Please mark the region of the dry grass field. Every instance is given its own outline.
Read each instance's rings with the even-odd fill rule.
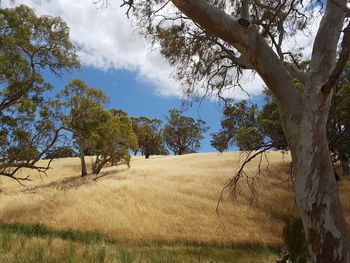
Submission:
[[[56,159],[46,175],[31,174],[32,182],[25,182],[26,187],[20,186],[17,182],[1,177],[0,210],[0,224],[19,223],[39,223],[57,230],[72,229],[83,231],[96,231],[130,246],[155,243],[167,246],[186,244],[201,244],[207,246],[224,248],[249,246],[266,247],[282,247],[282,232],[286,216],[296,214],[292,186],[288,173],[290,161],[288,154],[283,155],[279,152],[269,152],[262,161],[262,173],[268,168],[269,172],[257,177],[255,195],[259,198],[252,203],[252,191],[247,187],[246,179],[242,178],[237,198],[234,202],[226,193],[219,207],[219,214],[215,211],[221,190],[239,167],[243,156],[238,152],[229,152],[224,154],[212,153],[191,154],[180,156],[153,156],[147,160],[140,156],[133,157],[130,168],[124,166],[104,168],[108,175],[95,181],[91,175],[82,180],[79,176],[79,158]],[[339,184],[341,194],[346,215],[350,216],[349,179],[343,179]],[[256,176],[259,159],[255,159],[246,168],[247,176]],[[256,262],[273,262],[270,257]],[[31,171],[24,171],[22,175],[26,175]],[[58,245],[64,242],[55,240]],[[175,262],[191,261],[186,259]],[[114,262],[128,262],[121,260]]]

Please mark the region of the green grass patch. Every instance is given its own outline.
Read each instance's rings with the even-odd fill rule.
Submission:
[[[78,263],[82,262],[87,263],[128,263],[139,262],[152,263],[213,262],[260,263],[267,263],[274,262],[278,256],[278,248],[248,244],[219,246],[215,244],[210,244],[191,242],[174,242],[170,244],[155,241],[149,242],[133,243],[117,241],[107,236],[97,232],[86,232],[75,230],[58,230],[39,224],[4,224],[0,225],[0,263]]]
[[[116,244],[116,240],[112,238],[98,232],[83,231],[70,229],[64,230],[59,230],[45,226],[45,225],[34,223],[36,224],[26,223],[27,224],[19,223],[14,223],[10,224],[0,224],[0,233],[7,234],[12,234],[23,235],[30,238],[34,237],[51,238],[59,238],[65,240],[87,244],[91,244],[105,242],[105,243]]]

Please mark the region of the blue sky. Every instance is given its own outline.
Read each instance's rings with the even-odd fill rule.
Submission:
[[[215,152],[216,150],[210,146],[210,133],[217,132],[220,128],[220,121],[222,108],[222,104],[208,99],[203,100],[201,104],[195,102],[190,106],[183,106],[180,98],[173,96],[159,96],[154,92],[154,88],[151,83],[146,82],[139,78],[135,72],[126,70],[110,70],[104,71],[91,67],[83,67],[80,70],[72,73],[65,74],[61,79],[47,73],[47,77],[54,86],[56,91],[61,89],[72,80],[76,78],[84,80],[89,86],[103,90],[106,95],[110,97],[110,103],[107,108],[117,108],[128,112],[129,116],[145,116],[151,118],[157,118],[165,121],[164,115],[166,115],[170,109],[176,108],[184,111],[183,115],[190,116],[195,119],[201,119],[205,121],[210,128],[202,142],[202,146],[199,152]]]

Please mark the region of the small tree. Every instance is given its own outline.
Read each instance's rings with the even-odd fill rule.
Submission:
[[[181,115],[182,111],[173,109],[169,111],[169,116],[166,116],[167,122],[163,129],[163,136],[167,147],[177,155],[181,155],[187,153],[196,152],[200,147],[200,140],[204,138],[202,134],[206,132],[210,127],[205,126],[205,122],[201,120],[196,120],[196,121],[192,118]]]
[[[87,173],[85,159],[85,151],[89,146],[88,141],[91,134],[100,124],[109,120],[111,116],[111,113],[105,110],[102,105],[108,102],[108,99],[102,91],[94,88],[88,87],[82,80],[76,79],[65,86],[64,90],[57,96],[64,101],[63,105],[68,111],[64,118],[65,128],[72,132],[74,141],[79,151],[79,156],[81,160],[81,175],[86,177]]]
[[[129,149],[134,150],[138,147],[137,142],[137,138],[132,129],[131,123],[128,117],[124,115],[116,116],[112,116],[111,111],[105,111],[110,114],[109,118],[99,124],[91,133],[88,139],[88,143],[93,150],[93,152],[96,157],[92,169],[94,174],[98,174],[104,166],[108,163],[114,164],[115,165],[119,163],[126,163],[129,167],[130,159]]]

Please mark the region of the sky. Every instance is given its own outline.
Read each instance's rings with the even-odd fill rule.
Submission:
[[[202,142],[201,152],[211,152],[215,151],[210,144],[210,133],[217,132],[220,128],[222,105],[213,99],[206,99],[200,103],[193,102],[192,106],[182,107],[182,85],[169,76],[174,70],[160,54],[157,50],[151,48],[148,42],[138,34],[133,18],[127,19],[124,9],[120,8],[121,0],[110,1],[110,6],[101,8],[90,0],[16,0],[15,5],[24,4],[34,9],[37,15],[44,15],[59,16],[66,21],[70,29],[70,40],[79,47],[78,55],[82,66],[80,70],[72,73],[65,74],[60,80],[49,74],[45,76],[54,86],[57,90],[62,88],[73,79],[79,78],[86,82],[88,86],[103,90],[110,99],[109,108],[117,108],[128,112],[129,116],[143,116],[165,120],[164,116],[173,108],[184,110],[184,115],[204,120],[210,128]],[[235,100],[247,99],[254,103],[262,104],[261,92],[264,86],[262,80],[255,74],[249,73],[244,76],[241,84],[250,95],[249,99],[245,93],[237,91],[234,95]],[[306,59],[311,52],[312,35],[305,35],[301,34],[288,41],[287,48],[296,50],[300,46],[304,47],[304,52]],[[10,0],[1,0],[2,7],[11,7]]]

